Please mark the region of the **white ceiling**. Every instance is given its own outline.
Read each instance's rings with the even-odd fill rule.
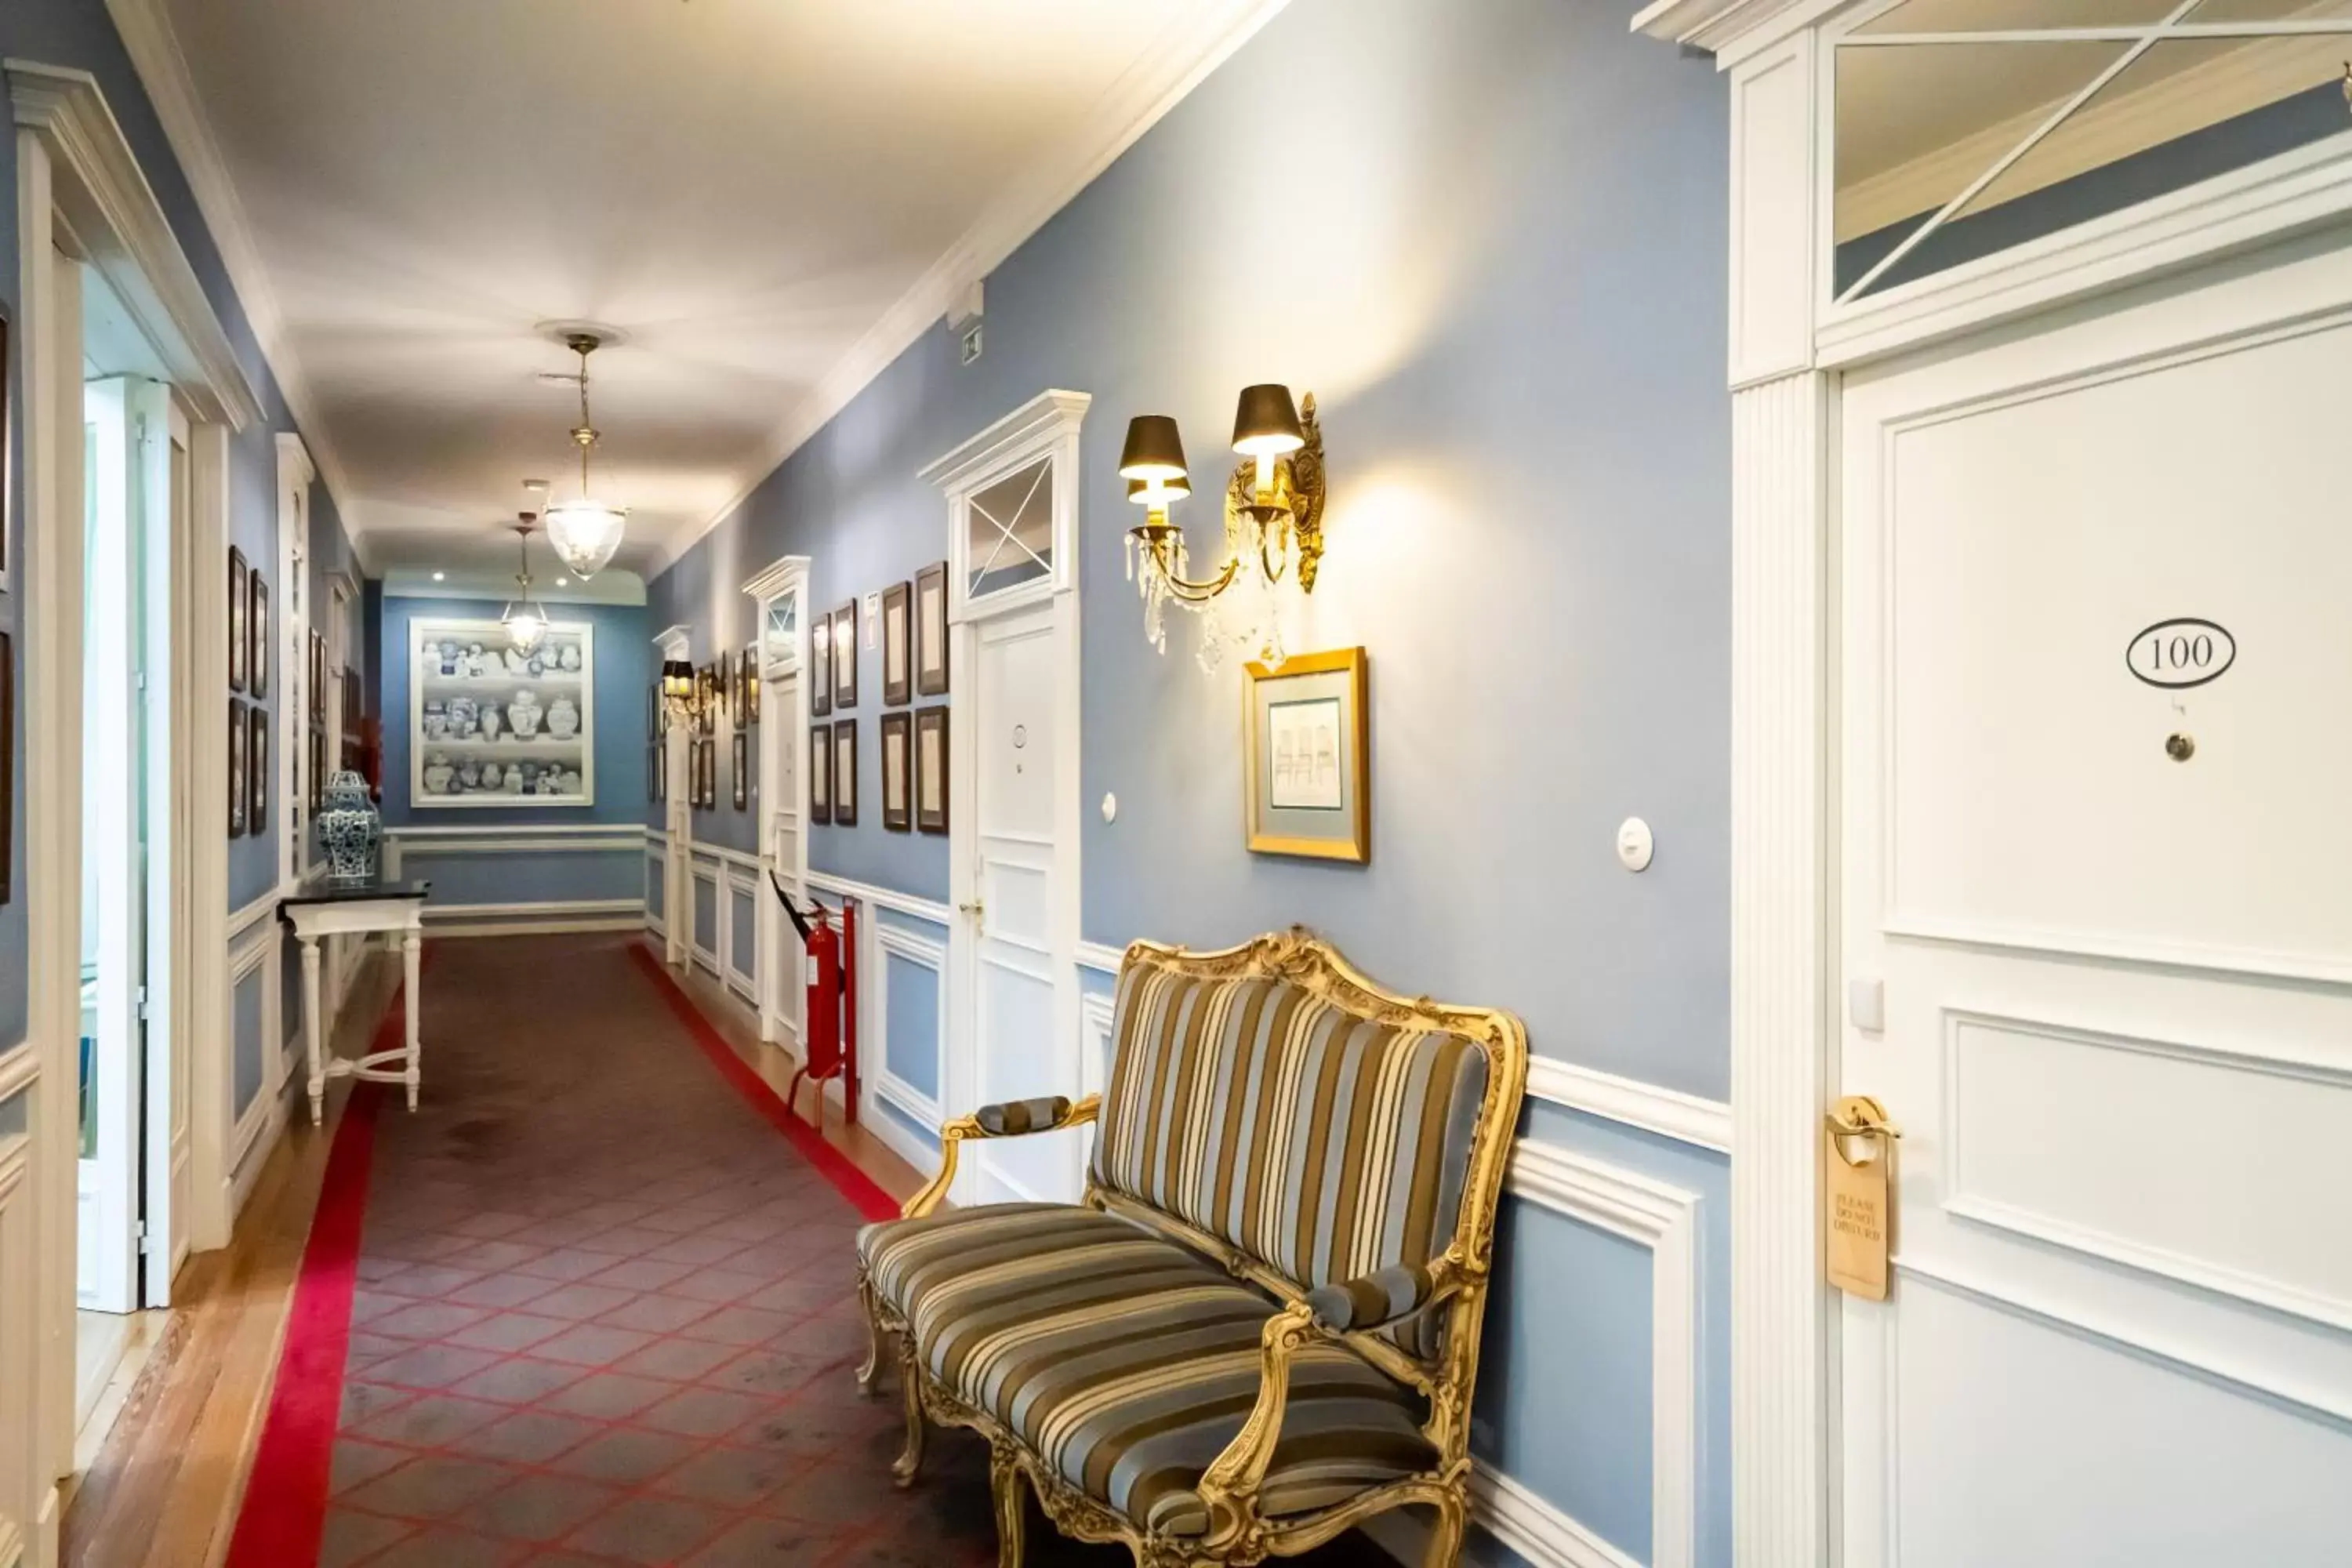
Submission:
[[[576,393],[538,378],[572,360],[533,331],[548,319],[593,318],[630,334],[593,362],[601,497],[635,509],[623,566],[650,571],[696,536],[939,313],[953,290],[996,262],[1282,3],[1278,0],[473,0],[295,5],[278,0],[110,0],[317,455],[372,567],[491,564],[509,558],[521,479],[544,476],[569,494]]]

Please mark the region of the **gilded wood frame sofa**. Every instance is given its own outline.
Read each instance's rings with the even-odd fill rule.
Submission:
[[[1455,1564],[1467,1520],[1470,1421],[1499,1195],[1527,1077],[1526,1032],[1510,1014],[1404,997],[1381,989],[1301,928],[1215,952],[1136,942],[1120,969],[1113,1065],[1104,1096],[993,1105],[944,1128],[942,1168],[901,1215],[860,1235],[859,1288],[874,1336],[859,1381],[870,1393],[885,1361],[895,1361],[904,1393],[908,1440],[893,1472],[903,1487],[919,1474],[928,1421],[974,1429],[989,1441],[1002,1568],[1021,1568],[1028,1489],[1066,1534],[1128,1546],[1140,1568],[1249,1564],[1307,1552],[1382,1511],[1421,1504],[1435,1510],[1430,1568]],[[1099,1130],[1081,1202],[941,1211],[964,1142],[1069,1131],[1093,1122]]]

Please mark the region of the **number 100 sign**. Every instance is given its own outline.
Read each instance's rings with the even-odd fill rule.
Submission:
[[[2126,647],[2126,665],[2135,678],[2148,685],[2175,690],[2199,687],[2217,679],[2233,665],[2237,650],[2232,634],[2214,621],[2193,617],[2178,617],[2155,624],[2136,634]]]

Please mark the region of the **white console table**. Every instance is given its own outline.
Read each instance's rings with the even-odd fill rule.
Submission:
[[[280,917],[292,928],[301,946],[304,1021],[310,1105],[314,1126],[322,1123],[325,1088],[331,1078],[344,1077],[404,1085],[409,1110],[416,1110],[421,1084],[420,990],[423,910],[430,882],[377,882],[350,885],[329,884],[284,900],[280,906]],[[404,1045],[350,1059],[329,1056],[320,997],[320,939],[334,935],[380,933],[398,939],[404,960]]]

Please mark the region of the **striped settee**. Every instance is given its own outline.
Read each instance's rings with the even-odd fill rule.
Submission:
[[[1511,1016],[1384,994],[1303,930],[1218,952],[1194,953],[1140,942],[1128,951],[1118,981],[1113,1058],[1101,1097],[992,1105],[944,1129],[942,1170],[897,1220],[868,1226],[859,1237],[859,1284],[875,1338],[861,1380],[870,1390],[885,1361],[894,1362],[905,1392],[908,1438],[895,1472],[903,1486],[919,1471],[927,1420],[973,1428],[989,1439],[1003,1568],[1020,1568],[1029,1490],[1066,1534],[1128,1545],[1143,1568],[1245,1563],[1306,1552],[1384,1510],[1423,1504],[1437,1516],[1428,1563],[1456,1562],[1467,1509],[1469,1417],[1500,1184],[1527,1072],[1525,1031]],[[941,1209],[962,1142],[1066,1131],[1091,1122],[1098,1126],[1082,1202]]]

